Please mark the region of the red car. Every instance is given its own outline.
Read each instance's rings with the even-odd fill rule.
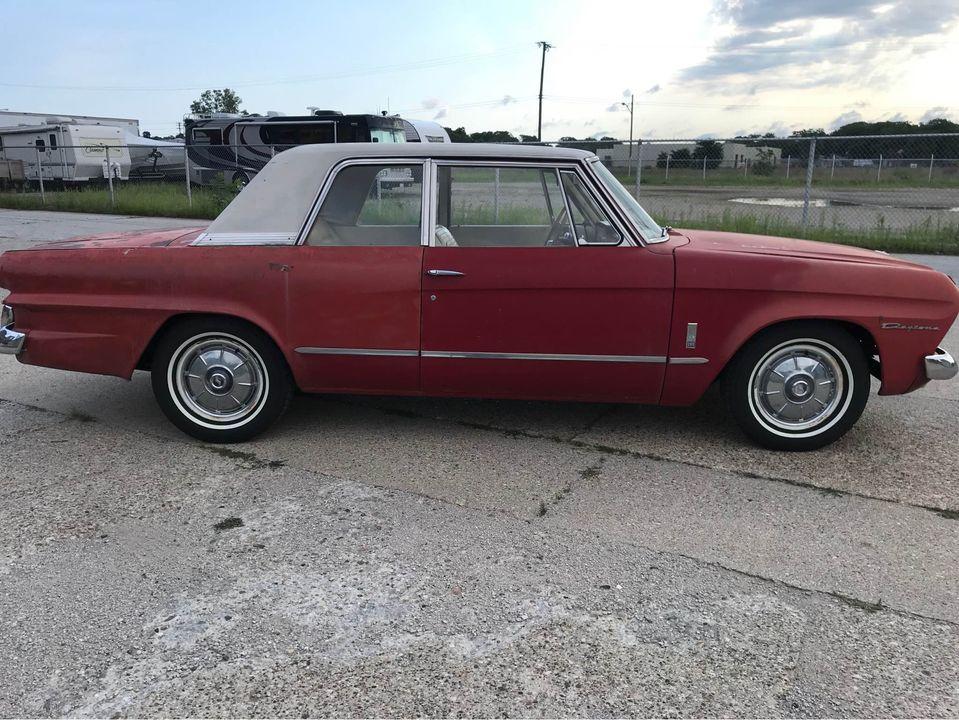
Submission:
[[[576,400],[686,405],[694,402],[719,379],[731,413],[749,437],[773,449],[814,449],[847,432],[865,408],[872,374],[881,380],[880,396],[905,393],[956,374],[956,362],[938,346],[959,312],[959,290],[947,275],[873,251],[798,240],[659,227],[592,154],[568,149],[487,145],[342,144],[301,146],[277,155],[208,228],[79,238],[0,255],[0,285],[12,291],[3,312],[0,348],[25,363],[130,378],[136,369],[151,370],[154,392],[162,410],[182,431],[211,442],[245,441],[281,417],[295,388],[310,392]]]

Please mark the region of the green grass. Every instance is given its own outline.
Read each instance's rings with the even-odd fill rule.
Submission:
[[[38,192],[25,193],[9,192],[0,193],[0,207],[9,209],[42,210],[151,216],[178,217],[197,219],[214,219],[234,196],[228,188],[212,188],[193,187],[191,207],[184,187],[161,183],[141,184],[123,182],[117,184],[115,192],[116,204],[112,206],[109,190],[105,188],[91,188],[46,192],[44,202]]]
[[[929,220],[904,229],[890,229],[880,220],[874,227],[852,228],[826,222],[824,215],[805,228],[775,216],[725,211],[711,215],[676,213],[656,220],[678,227],[693,229],[709,229],[810,239],[889,251],[959,255],[959,216],[954,223]],[[184,187],[178,185],[122,183],[116,189],[116,205],[112,207],[107,189],[89,189],[47,192],[45,205],[41,202],[39,193],[0,192],[0,207],[29,210],[50,210],[206,219],[214,219],[234,196],[230,187],[194,187],[192,208],[188,203]],[[389,201],[384,199],[378,207],[365,211],[362,221],[371,224],[416,224],[419,204],[401,200]],[[516,206],[504,201],[499,210],[499,224],[543,224],[544,220],[525,206]],[[458,203],[453,215],[457,223],[476,224],[492,223],[492,206]]]
[[[868,189],[917,188],[959,188],[959,170],[953,167],[934,170],[931,182],[928,176],[928,170],[904,168],[884,169],[878,182],[876,178],[877,168],[838,168],[832,176],[828,168],[816,167],[813,178],[813,186],[820,189],[827,188],[835,189],[848,188]],[[668,179],[665,169],[644,167],[642,171],[642,185],[737,187],[802,187],[805,183],[805,167],[793,166],[787,179],[784,167],[778,166],[771,175],[744,174],[742,169],[723,168],[707,169],[705,181],[701,168],[670,168]],[[629,176],[622,169],[617,169],[614,174],[626,187],[631,188],[635,186],[635,171]]]
[[[959,223],[935,223],[931,218],[922,223],[905,228],[890,229],[881,221],[872,228],[850,228],[838,225],[828,225],[824,222],[810,224],[806,227],[771,216],[762,216],[734,213],[727,210],[719,215],[701,215],[686,217],[683,213],[667,218],[656,217],[657,221],[677,227],[691,229],[705,229],[808,239],[887,251],[892,252],[959,255]]]

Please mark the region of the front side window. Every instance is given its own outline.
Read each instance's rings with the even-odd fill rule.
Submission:
[[[581,245],[618,245],[622,240],[622,236],[614,226],[575,172],[571,171],[563,171],[561,175],[563,187],[568,201],[577,242]]]
[[[664,234],[664,229],[649,216],[632,195],[603,164],[597,161],[591,163],[596,173],[622,209],[629,217],[640,231],[645,240],[656,240]]]
[[[417,246],[421,243],[422,179],[422,165],[363,165],[346,166],[337,173],[306,239],[307,245],[340,246]]]
[[[575,240],[565,211],[556,168],[465,166],[444,166],[437,167],[437,225],[434,243],[439,246],[474,247],[541,247],[574,246]]]

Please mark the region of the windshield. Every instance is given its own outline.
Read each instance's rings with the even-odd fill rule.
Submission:
[[[645,240],[656,240],[663,236],[663,228],[651,218],[630,193],[608,169],[598,159],[591,162],[597,174],[633,222],[639,229]]]
[[[406,139],[404,131],[399,129],[383,128],[370,128],[370,142],[381,142],[388,143],[405,142]]]

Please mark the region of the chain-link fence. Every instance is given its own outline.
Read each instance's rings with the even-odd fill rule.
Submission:
[[[576,141],[549,143],[593,151],[639,198],[644,207],[662,223],[681,228],[705,228],[826,240],[883,248],[959,253],[959,134],[916,134],[875,136],[770,137],[644,140],[634,142]],[[14,144],[0,144],[0,206],[119,212],[211,218],[276,154],[293,145],[177,145],[100,143],[88,145]]]

